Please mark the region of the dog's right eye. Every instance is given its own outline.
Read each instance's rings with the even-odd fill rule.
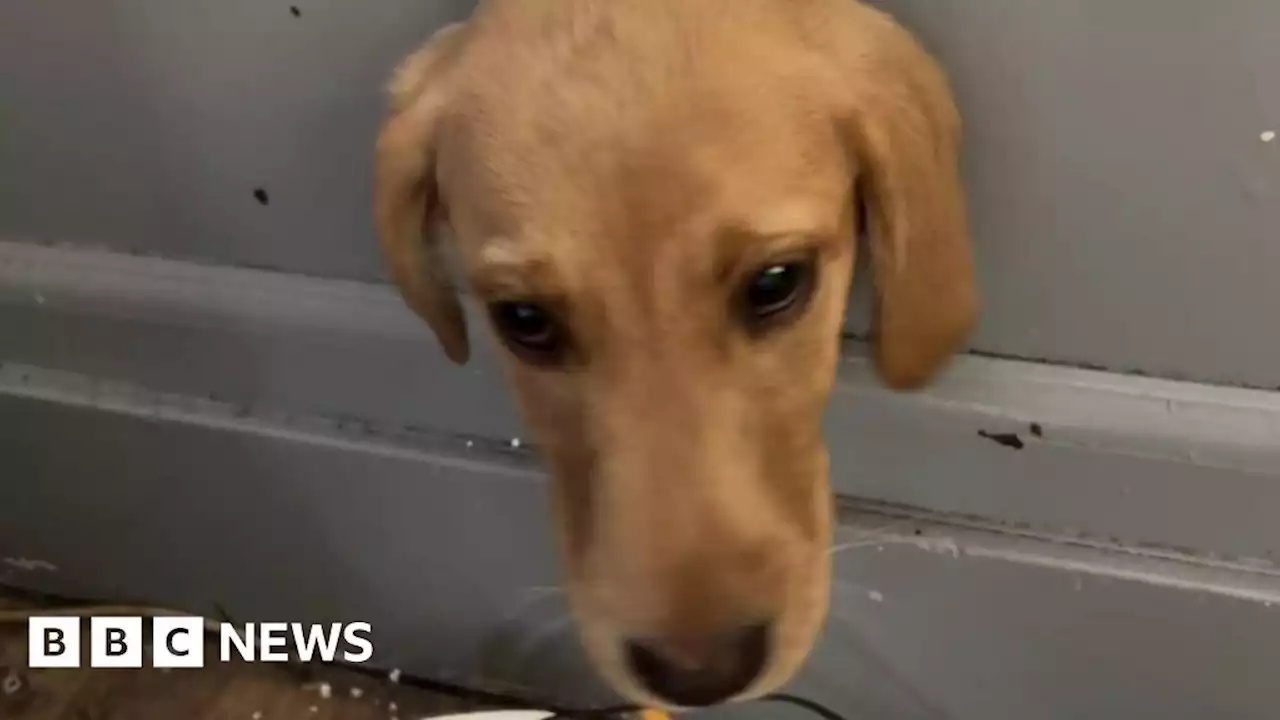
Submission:
[[[567,337],[553,313],[543,306],[536,303],[523,301],[497,302],[489,306],[489,312],[499,336],[512,352],[527,362],[540,365],[553,364],[561,360],[567,348]]]
[[[761,268],[748,279],[741,291],[740,299],[745,324],[750,332],[757,334],[788,321],[803,311],[813,292],[816,278],[816,270],[812,258],[804,258],[796,261],[774,263]]]

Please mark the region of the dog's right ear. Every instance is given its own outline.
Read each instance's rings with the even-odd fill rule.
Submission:
[[[374,163],[373,222],[390,275],[407,305],[429,324],[450,360],[464,364],[470,355],[467,331],[456,288],[448,274],[436,227],[441,209],[435,167],[438,124],[453,93],[453,69],[461,40],[463,25],[459,23],[442,28],[397,68],[389,85],[390,107],[377,139]]]
[[[975,321],[980,303],[976,286],[965,194],[959,169],[960,119],[946,76],[922,45],[890,16],[866,6],[849,3],[843,7],[846,22],[832,24],[843,83],[841,128],[858,167],[858,189],[867,209],[876,300],[873,327],[878,374],[890,387],[916,389],[930,381],[962,344]]]

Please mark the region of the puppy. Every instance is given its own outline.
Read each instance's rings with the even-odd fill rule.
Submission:
[[[797,672],[819,633],[827,608],[832,503],[820,419],[835,376],[842,319],[854,266],[859,204],[866,208],[875,292],[875,359],[885,383],[902,390],[924,385],[964,340],[978,309],[958,160],[959,121],[945,76],[924,50],[887,15],[851,0],[487,0],[467,22],[442,29],[394,72],[389,112],[376,143],[375,227],[392,276],[407,304],[430,325],[450,359],[467,361],[468,333],[437,229],[448,227],[464,281],[484,306],[505,353],[511,384],[552,475],[552,503],[571,603],[583,643],[600,672],[618,691],[639,702],[677,709],[751,699],[781,686]]]

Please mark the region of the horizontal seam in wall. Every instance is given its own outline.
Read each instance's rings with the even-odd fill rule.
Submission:
[[[916,393],[895,393],[883,388],[861,346],[847,343],[832,403],[866,403],[870,397],[886,409],[900,408],[932,417],[967,417],[977,424],[982,437],[1016,448],[1035,442],[1100,453],[1150,458],[1254,474],[1280,475],[1280,393],[1116,374],[1051,365],[968,356],[955,358],[947,372],[928,388]],[[112,313],[145,318],[152,312],[178,324],[219,323],[237,331],[266,324],[274,328],[305,327],[334,333],[425,342],[427,330],[387,285],[310,278],[273,272],[206,266],[99,251],[54,248],[0,240],[0,300],[16,291],[39,308],[43,304],[76,314]]]
[[[302,322],[342,330],[418,338],[426,329],[405,307],[389,284],[365,279],[312,276],[272,267],[220,264],[210,259],[181,259],[26,239],[0,238],[0,293],[16,291],[31,298],[64,293],[79,297],[100,296],[107,301],[168,304],[195,312],[254,317],[277,322]],[[1276,391],[1280,389],[1219,380],[1204,381],[1146,372],[1141,369],[1118,369],[1066,359],[1027,357],[972,348],[962,354],[975,358],[1016,361],[1024,363],[1263,391]],[[864,356],[868,337],[855,333],[844,333],[846,352],[853,356]]]
[[[279,440],[420,462],[428,462],[499,475],[503,478],[543,482],[544,476],[530,447],[479,437],[469,437],[402,425],[392,426],[351,417],[291,412],[271,408],[253,407],[179,394],[158,392],[132,384],[99,380],[75,373],[10,363],[0,363],[0,395],[106,412],[146,420],[175,423],[222,431],[252,434]]]
[[[205,398],[157,392],[130,384],[108,382],[69,372],[8,363],[0,365],[0,395],[104,412],[153,421],[174,423],[227,432],[244,433],[331,449],[461,468],[479,475],[541,483],[546,479],[533,447],[523,444],[515,448],[509,441],[459,436],[416,428],[377,425],[353,418],[292,413],[263,408],[251,408]],[[1193,565],[1219,572],[1239,572],[1280,578],[1280,571],[1270,561],[1199,552],[1194,549],[1111,537],[1095,537],[973,515],[938,511],[844,494],[836,495],[837,518],[842,529],[881,524],[883,529],[926,526],[1021,541],[1131,556],[1147,561]],[[920,539],[926,549],[945,550],[946,546]]]

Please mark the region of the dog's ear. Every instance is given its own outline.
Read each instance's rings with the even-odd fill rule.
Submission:
[[[398,66],[389,85],[390,107],[377,139],[374,162],[373,203],[374,225],[389,272],[407,305],[426,321],[436,335],[448,358],[462,364],[470,357],[466,325],[455,287],[449,275],[440,245],[437,225],[441,209],[435,168],[437,129],[453,92],[453,69],[464,26],[455,23],[436,32],[427,43]]]
[[[866,11],[843,40],[841,73],[848,93],[840,117],[842,133],[857,172],[856,189],[866,210],[875,290],[873,329],[877,367],[885,383],[899,389],[913,389],[927,383],[964,341],[976,317],[978,305],[964,192],[959,171],[960,121],[946,78],[926,51],[901,27],[877,11]]]

